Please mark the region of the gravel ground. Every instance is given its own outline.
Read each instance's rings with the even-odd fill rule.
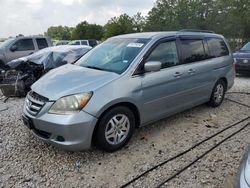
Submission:
[[[163,161],[188,148],[206,137],[239,120],[250,115],[249,109],[226,100],[219,108],[210,108],[204,105],[191,109],[137,130],[127,147],[114,153],[105,153],[94,148],[90,151],[76,152],[66,152],[52,146],[45,144],[34,137],[30,131],[22,125],[21,116],[23,99],[10,99],[5,103],[0,99],[0,187],[93,187],[118,187],[149,168]],[[242,156],[250,141],[250,128],[249,127],[240,133],[221,145],[164,186],[166,187],[233,187]],[[229,130],[179,158],[148,174],[131,185],[133,187],[154,187],[178,170],[186,165],[223,138],[238,129],[234,128]],[[230,91],[241,91],[250,92],[250,78],[242,77],[237,77],[234,86]],[[244,103],[250,105],[250,95],[238,94],[227,94],[227,97]],[[1,111],[6,108],[9,110]],[[244,125],[240,124],[238,128]]]

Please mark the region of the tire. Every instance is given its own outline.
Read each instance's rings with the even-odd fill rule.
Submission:
[[[218,80],[215,85],[214,87],[211,95],[210,100],[208,103],[209,106],[213,107],[217,107],[221,105],[224,99],[225,94],[226,90],[226,85],[225,81],[221,80]]]
[[[133,113],[129,108],[121,106],[118,106],[113,108],[104,114],[99,123],[98,126],[95,139],[96,139],[96,141],[97,147],[104,151],[111,152],[118,150],[126,145],[132,136],[133,132],[135,128],[135,117]]]

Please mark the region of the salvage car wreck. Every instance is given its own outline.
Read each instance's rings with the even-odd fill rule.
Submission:
[[[47,48],[25,57],[19,58],[8,63],[3,68],[0,73],[0,88],[2,91],[3,95],[7,97],[11,97],[15,96],[20,97],[25,96],[30,89],[30,86],[42,76],[50,70],[69,63],[73,63],[92,48],[88,46],[77,46],[67,45],[65,46],[56,46]]]

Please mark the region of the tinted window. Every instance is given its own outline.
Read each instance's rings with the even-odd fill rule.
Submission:
[[[17,50],[15,51],[22,51],[33,50],[35,49],[34,46],[32,39],[21,39],[17,41],[14,45],[15,45],[17,46]]]
[[[82,43],[81,41],[82,45],[88,45],[87,41],[82,41]]]
[[[208,38],[210,39],[207,39],[208,46],[210,54],[210,55],[212,58],[217,57],[225,56],[229,54],[229,51],[225,43],[222,39],[212,38]]]
[[[78,41],[73,41],[68,44],[70,45],[80,45],[80,42]]]
[[[172,67],[173,66],[177,65],[179,61],[178,62],[178,57],[176,45],[175,41],[170,41],[172,42],[165,42],[160,44],[154,49],[146,60],[146,62],[151,61],[160,61],[162,64],[162,68]]]
[[[93,47],[97,45],[97,42],[94,40],[89,40],[89,45]]]
[[[183,59],[183,63],[189,63],[199,61],[201,61],[208,58],[208,54],[207,56],[204,49],[203,41],[201,40],[181,40],[181,46]]]
[[[48,45],[46,39],[42,38],[38,38],[37,40],[36,38],[37,44],[39,49],[42,49],[48,47]]]

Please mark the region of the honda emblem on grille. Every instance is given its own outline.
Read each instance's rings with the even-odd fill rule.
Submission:
[[[243,63],[248,63],[248,61],[249,60],[245,59],[244,58]]]

